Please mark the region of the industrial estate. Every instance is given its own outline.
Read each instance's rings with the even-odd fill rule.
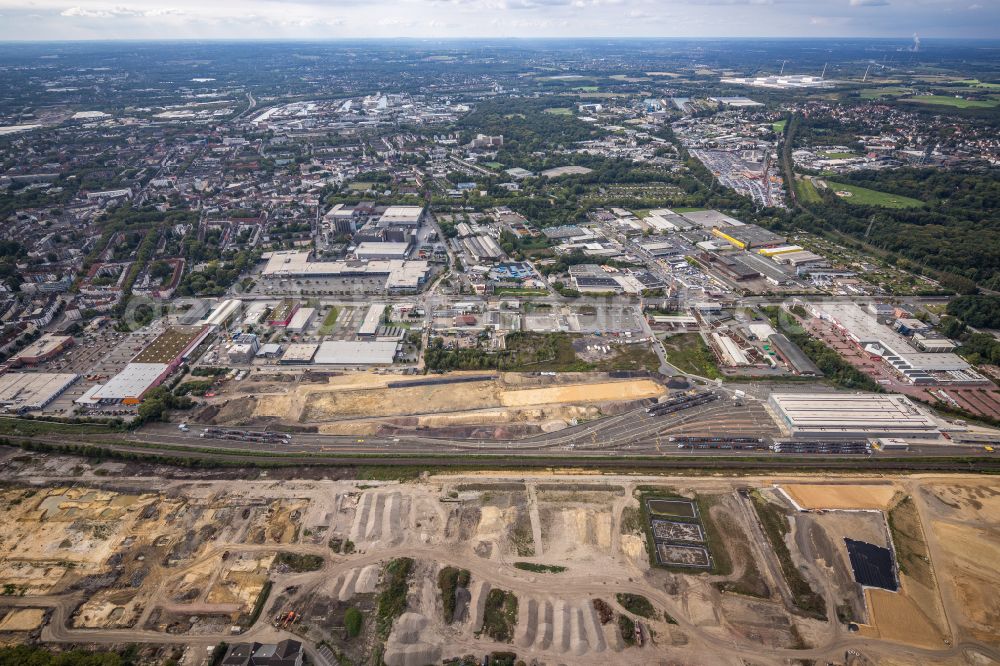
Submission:
[[[267,43],[251,54],[236,44],[157,45],[134,53],[124,46],[23,45],[0,54],[0,510],[0,663],[271,666],[530,664],[1000,664],[1000,483],[1000,179],[1000,65],[964,46],[933,53],[861,40],[829,63],[808,41],[774,45],[553,44],[537,48]],[[748,69],[740,55],[753,45],[769,64]]]

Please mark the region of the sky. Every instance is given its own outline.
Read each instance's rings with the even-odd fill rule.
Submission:
[[[194,0],[0,0],[0,40],[157,39],[316,39],[399,37],[435,38],[462,37],[908,37],[1000,38],[1000,0]]]

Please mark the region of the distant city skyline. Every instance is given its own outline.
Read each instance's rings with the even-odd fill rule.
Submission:
[[[326,3],[319,0],[266,0],[199,2],[192,0],[123,0],[108,2],[35,0],[27,2],[0,0],[0,40],[209,39],[266,39],[521,37],[874,37],[908,39],[915,33],[924,38],[1000,38],[1000,4],[994,0],[438,0],[349,0]]]

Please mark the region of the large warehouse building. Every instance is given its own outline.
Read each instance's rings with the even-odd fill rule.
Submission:
[[[12,367],[18,367],[23,365],[34,366],[49,360],[74,344],[74,339],[70,336],[55,336],[51,334],[44,334],[38,339],[10,358],[8,362]]]
[[[422,287],[430,273],[430,264],[426,261],[393,259],[389,260],[354,261],[309,261],[310,251],[289,250],[271,252],[261,275],[266,279],[281,279],[301,277],[314,278],[338,278],[342,279],[365,278],[376,278],[384,280],[383,288],[388,292],[399,293],[410,293],[418,291]]]
[[[168,328],[138,354],[116,375],[89,396],[93,401],[108,403],[138,404],[146,393],[160,384],[204,341],[211,331],[211,326],[178,326]]]
[[[938,438],[940,433],[939,425],[933,418],[918,407],[908,398],[902,395],[853,393],[783,394],[776,393],[769,396],[769,405],[794,436],[821,438],[867,438],[890,437],[913,438]]]
[[[874,316],[855,303],[822,303],[809,305],[814,315],[829,322],[868,354],[879,358],[908,382],[914,384],[959,383],[984,383],[989,381],[973,369],[969,363],[956,354],[947,352],[935,353],[921,352],[913,348],[906,338],[887,326],[880,324]]]
[[[343,365],[352,366],[375,365],[392,365],[399,347],[399,341],[338,341],[322,341],[313,359],[313,363],[321,365]]]
[[[423,223],[425,209],[421,206],[396,205],[387,207],[379,220],[378,226],[382,227],[393,226],[419,227]]]
[[[23,410],[34,411],[43,409],[60,395],[77,380],[78,375],[70,373],[22,373],[13,372],[0,375],[0,404],[9,411],[19,411]]]

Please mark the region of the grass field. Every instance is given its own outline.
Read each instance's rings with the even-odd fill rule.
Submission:
[[[779,133],[779,134],[784,132],[784,129],[788,121],[783,119],[772,124],[772,128],[774,132]]]
[[[336,307],[332,307],[324,319],[318,331],[320,335],[328,335],[332,334],[334,326],[339,314],[339,309]]]
[[[683,371],[712,379],[720,378],[721,376],[712,353],[699,334],[695,333],[687,333],[667,338],[664,342],[668,362]]]
[[[795,189],[796,195],[800,203],[807,204],[820,203],[822,200],[818,192],[810,179],[806,178],[802,178],[795,181]]]
[[[853,153],[849,152],[823,152],[819,154],[828,159],[845,159],[850,158],[857,157],[857,155]]]
[[[555,115],[565,115],[569,116],[573,113],[571,109],[567,107],[551,107],[544,109],[545,113],[549,113]]]
[[[575,90],[585,92],[599,92],[599,86],[579,86],[573,89]]]
[[[593,366],[578,358],[572,345],[572,337],[565,333],[553,333],[549,334],[526,332],[520,332],[508,335],[507,340],[508,357],[503,366],[503,370],[518,371],[536,371],[567,372],[592,370]]]
[[[897,97],[913,93],[913,89],[902,86],[884,86],[886,87],[861,89],[859,92],[861,99],[877,99],[883,97]]]
[[[647,370],[654,372],[659,370],[660,362],[655,352],[646,345],[633,344],[616,346],[617,354],[611,358],[600,361],[595,364],[595,369],[602,371],[639,370]]]
[[[1000,101],[994,100],[972,100],[940,95],[928,95],[926,96],[920,96],[899,100],[903,102],[926,104],[944,106],[949,106],[962,109],[971,108],[994,108],[1000,105]]]
[[[520,288],[514,287],[502,287],[495,290],[494,294],[498,296],[503,295],[534,296],[544,296],[549,295],[547,291],[543,289]]]
[[[920,207],[924,205],[921,201],[907,197],[878,191],[854,185],[849,185],[827,180],[827,184],[832,190],[850,192],[851,196],[841,199],[853,204],[879,206],[889,208],[905,208]]]
[[[972,87],[994,90],[1000,90],[1000,83],[982,82],[976,79],[969,79],[965,80],[955,81],[955,83],[963,84]]]

